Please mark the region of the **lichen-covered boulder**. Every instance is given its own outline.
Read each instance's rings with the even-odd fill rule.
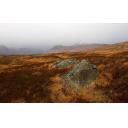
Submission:
[[[89,84],[96,79],[96,78],[98,74],[98,72],[95,65],[86,60],[82,60],[82,61],[76,64],[72,69],[73,70],[71,70],[67,73],[62,76],[64,79],[66,83],[67,84],[78,87],[79,86],[85,86]]]
[[[63,60],[59,60],[54,63],[55,67],[60,68],[66,68],[70,66],[72,66],[78,63],[79,63],[79,61],[74,59],[67,59]]]

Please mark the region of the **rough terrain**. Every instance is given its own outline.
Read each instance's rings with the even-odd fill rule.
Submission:
[[[0,58],[0,102],[59,102],[84,102],[88,103],[97,102],[128,102],[128,42],[123,42],[125,43],[121,43],[100,48],[93,49],[92,51],[74,52],[54,53],[34,55],[15,55],[5,56],[1,55]],[[82,62],[82,60],[86,60],[91,64],[95,65],[98,75],[94,78],[92,82],[89,82],[88,86],[80,86],[77,88],[72,86],[68,86],[68,85],[64,80],[62,76],[65,74],[70,74],[74,67],[65,65],[63,68],[56,67],[55,64],[57,62],[67,60],[75,60],[78,62]],[[80,78],[81,80],[86,79],[85,77]],[[74,66],[78,64],[73,62]],[[72,74],[77,74],[76,71]],[[75,79],[76,75],[72,78]],[[75,71],[77,70],[74,68]],[[80,76],[80,74],[77,75]],[[86,85],[86,81],[85,84]]]

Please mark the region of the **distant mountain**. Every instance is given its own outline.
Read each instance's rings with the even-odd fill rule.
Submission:
[[[20,49],[9,48],[3,45],[0,45],[0,55],[21,55],[34,54],[44,53],[44,50],[40,49],[28,48],[18,48]]]
[[[53,53],[64,52],[76,52],[85,51],[96,48],[107,46],[107,44],[77,44],[75,45],[68,46],[60,45],[54,46],[53,48],[48,51],[51,52],[55,52]]]
[[[69,52],[84,52],[89,51],[95,53],[93,52],[98,53],[102,52],[101,53],[103,54],[104,52],[105,54],[109,53],[113,53],[113,52],[115,53],[119,51],[128,51],[128,41],[123,42],[114,44],[77,44],[69,46],[59,45],[54,46],[54,47],[49,50],[47,50],[47,49],[43,47],[39,48],[16,48],[18,49],[14,48],[9,48],[3,45],[0,45],[0,55],[24,55],[35,54],[48,53],[52,53]]]
[[[0,54],[10,54],[11,50],[10,52],[10,49],[9,49],[5,46],[4,45],[0,45]]]
[[[37,48],[33,49],[35,48],[21,48],[19,49],[15,49],[15,54],[35,54],[44,53],[44,50],[40,49],[35,49]]]

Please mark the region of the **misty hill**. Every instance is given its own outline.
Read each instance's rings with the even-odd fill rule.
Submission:
[[[2,45],[0,45],[0,54],[9,54],[10,52],[10,51],[6,46]]]
[[[75,44],[70,46],[58,45],[55,46],[49,50],[46,50],[49,48],[40,47],[42,48],[30,48],[32,47],[26,48],[9,48],[3,45],[0,45],[0,55],[27,55],[34,54],[51,53],[68,52],[84,52],[88,51],[89,53],[89,51],[95,53],[93,52],[97,53],[101,52],[106,54],[109,52],[110,53],[115,52],[113,53],[120,51],[128,51],[128,41],[123,42],[114,44]]]
[[[57,53],[62,52],[75,52],[86,51],[91,49],[103,47],[109,45],[107,44],[74,44],[76,45],[67,46],[61,45],[57,45],[53,47],[53,48],[49,50],[49,52],[53,52]]]
[[[44,53],[43,47],[42,49],[38,49],[34,48],[36,49],[32,48],[18,48],[20,49],[9,48],[3,45],[0,45],[0,54],[3,55],[22,55],[33,54]]]

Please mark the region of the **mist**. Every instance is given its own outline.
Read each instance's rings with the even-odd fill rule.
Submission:
[[[110,43],[114,43],[128,40],[128,24],[126,23],[95,23],[97,24],[91,23],[90,24],[84,23],[0,23],[0,45],[4,45],[8,47],[15,48],[36,48],[36,49],[40,48],[47,49],[54,46],[55,45],[69,45],[78,44],[101,43],[99,44],[106,43],[104,44]]]

